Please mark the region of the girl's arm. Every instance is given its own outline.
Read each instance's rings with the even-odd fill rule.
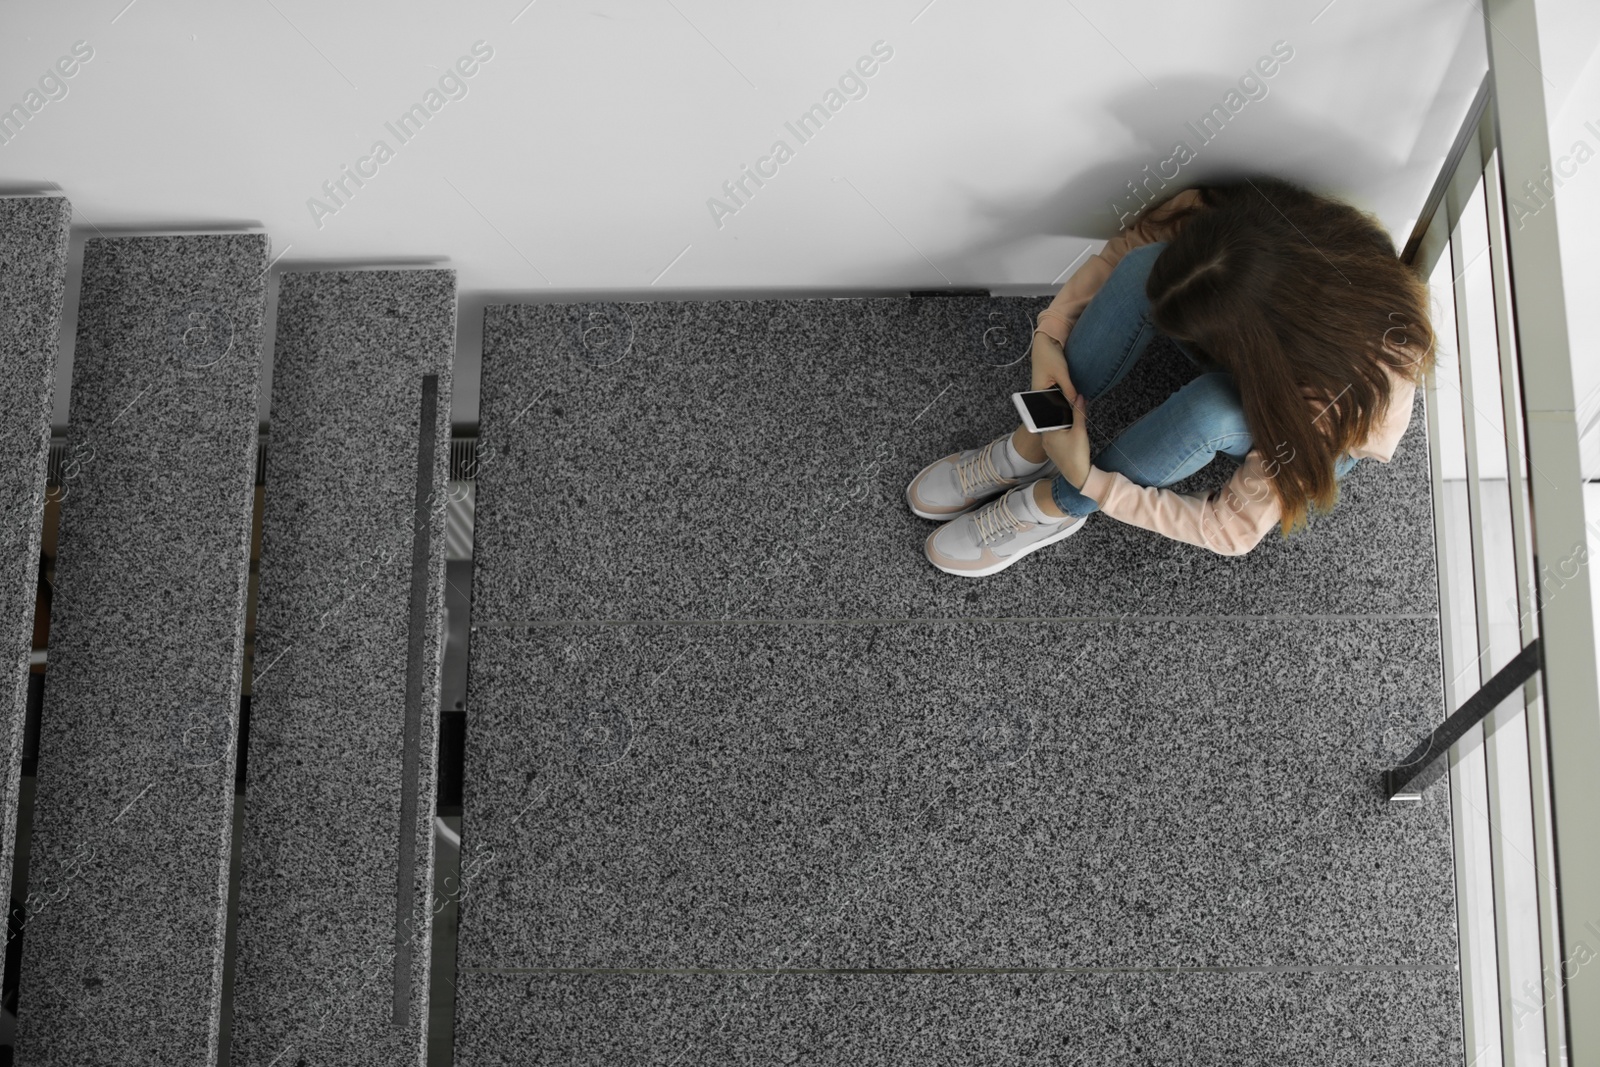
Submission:
[[[1080,491],[1095,500],[1103,511],[1113,518],[1220,554],[1234,556],[1248,553],[1278,522],[1282,513],[1270,480],[1274,469],[1258,450],[1251,450],[1226,485],[1210,492],[1179,493],[1163,488],[1140,486],[1121,474],[1092,467]]]

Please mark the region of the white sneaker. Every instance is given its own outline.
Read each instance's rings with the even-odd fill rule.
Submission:
[[[1009,477],[997,465],[997,461],[1004,462],[1008,434],[980,447],[952,454],[925,467],[909,484],[906,491],[907,502],[914,514],[925,519],[945,521],[965,513],[1004,490],[1014,487],[1023,479],[1031,481],[1043,477],[1054,477],[1058,469],[1048,458],[1041,468],[1019,477]]]
[[[1019,510],[1012,507],[1012,499],[1018,492],[1032,492],[1032,483],[1013,489],[979,509],[947,522],[929,536],[925,543],[925,553],[930,562],[941,571],[959,576],[976,577],[994,574],[1034,551],[1070,536],[1082,528],[1088,516],[1062,518],[1060,523],[1042,524],[1019,517]]]

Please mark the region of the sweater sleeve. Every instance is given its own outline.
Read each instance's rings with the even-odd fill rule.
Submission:
[[[1117,263],[1133,248],[1168,239],[1175,234],[1178,227],[1170,221],[1172,215],[1202,202],[1199,189],[1191,189],[1177,194],[1148,212],[1133,226],[1109,240],[1098,254],[1093,256],[1069,278],[1047,308],[1038,315],[1037,329],[1063,344],[1069,331],[1084,309],[1110,276]]]
[[[1081,491],[1099,503],[1101,510],[1115,519],[1224,555],[1235,556],[1249,552],[1280,520],[1281,508],[1271,486],[1267,467],[1259,451],[1251,450],[1225,486],[1207,493],[1178,493],[1165,489],[1138,485],[1121,474],[1092,467]]]

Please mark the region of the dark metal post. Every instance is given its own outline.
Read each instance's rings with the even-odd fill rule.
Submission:
[[[1536,638],[1410,752],[1399,766],[1382,771],[1381,786],[1386,800],[1415,799],[1426,788],[1442,776],[1448,764],[1447,752],[1465,733],[1484,719],[1502,702],[1542,669],[1541,639]]]

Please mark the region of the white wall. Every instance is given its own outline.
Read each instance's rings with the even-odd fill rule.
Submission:
[[[94,55],[0,152],[0,192],[59,188],[74,200],[81,234],[249,226],[269,232],[281,268],[366,264],[451,264],[464,291],[459,422],[472,422],[478,320],[483,302],[606,294],[645,298],[785,289],[806,294],[968,285],[1008,292],[1048,292],[1078,256],[1115,230],[1111,201],[1134,205],[1125,185],[1185,140],[1198,152],[1177,183],[1245,169],[1281,173],[1375,210],[1403,244],[1484,68],[1480,12],[1458,0],[1232,0],[1207,4],[1113,0],[976,4],[963,0],[753,5],[703,0],[324,5],[304,0],[255,0],[225,5],[178,0],[98,0],[93,4],[8,6],[0,46],[0,105],[18,100],[80,39]],[[1294,53],[1212,144],[1202,144],[1188,128],[1281,40]],[[786,128],[880,40],[894,53],[811,141],[802,145]],[[481,39],[494,53],[408,144],[385,129]],[[795,153],[737,214],[716,225],[706,201],[782,138]],[[316,223],[306,202],[383,138],[396,153],[334,214]]]

